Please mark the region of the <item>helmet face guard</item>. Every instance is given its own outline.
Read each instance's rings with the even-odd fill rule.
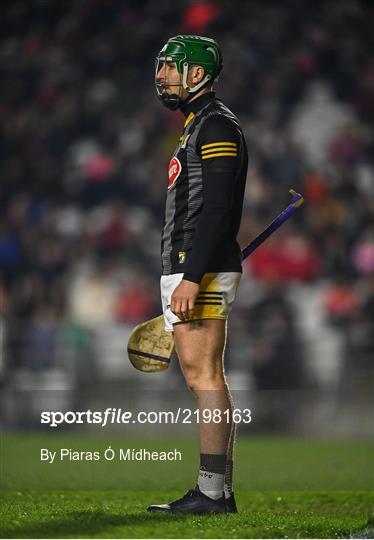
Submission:
[[[156,89],[158,96],[164,105],[173,110],[178,108],[185,103],[189,101],[195,93],[212,81],[216,80],[222,68],[222,55],[218,45],[213,39],[197,36],[177,36],[168,40],[168,41],[156,58],[155,71],[155,79]],[[181,76],[181,81],[178,83],[168,83],[167,78],[157,80],[157,75],[166,62],[175,62],[178,72]],[[189,69],[196,65],[204,67],[205,72],[205,76],[196,86],[190,87],[187,82]],[[166,86],[175,86],[179,89],[177,93],[168,94],[166,90]],[[181,87],[190,94],[189,98],[183,101],[180,96]]]
[[[180,91],[182,86],[182,82],[176,83],[172,83],[168,81],[165,70],[165,77],[162,79],[158,79],[157,75],[163,67],[166,62],[173,62],[174,60],[169,56],[162,56],[162,50],[156,58],[155,65],[155,83],[157,95],[160,100],[163,104],[165,106],[171,110],[175,110],[179,108],[182,104],[182,100],[180,95]],[[170,93],[166,92],[166,87],[172,87],[176,87],[176,92]]]

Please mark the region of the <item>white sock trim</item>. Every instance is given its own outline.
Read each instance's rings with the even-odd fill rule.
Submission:
[[[216,500],[222,497],[224,489],[224,474],[214,473],[200,469],[199,471],[197,484],[201,492],[212,499]]]

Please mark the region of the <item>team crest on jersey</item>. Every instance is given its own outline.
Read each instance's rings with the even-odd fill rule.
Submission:
[[[178,158],[174,156],[171,160],[169,164],[168,172],[169,178],[168,189],[170,189],[174,184],[178,178],[181,172],[182,168],[181,164]]]

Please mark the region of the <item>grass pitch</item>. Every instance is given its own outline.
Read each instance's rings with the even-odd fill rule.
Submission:
[[[238,442],[236,456],[236,495],[240,513],[236,515],[198,516],[183,516],[146,513],[145,509],[148,504],[169,501],[181,496],[192,485],[196,476],[197,452],[196,442],[186,439],[160,440],[138,439],[124,440],[114,436],[99,439],[91,436],[59,435],[5,435],[2,441],[2,486],[0,522],[0,535],[4,538],[265,538],[326,538],[373,537],[374,525],[373,466],[373,446],[369,443],[310,441],[294,439],[240,437]],[[119,461],[92,463],[41,463],[39,457],[40,448],[105,449],[110,444],[115,449],[120,446],[152,449],[181,448],[184,457],[182,463],[124,463]]]
[[[364,493],[335,492],[329,493],[294,492],[238,492],[239,515],[195,516],[183,516],[146,513],[144,509],[149,503],[167,501],[180,496],[180,492],[128,492],[65,492],[28,492],[6,493],[3,500],[2,523],[2,537],[13,538],[157,538],[332,538],[346,538],[368,526],[368,516],[370,497]]]

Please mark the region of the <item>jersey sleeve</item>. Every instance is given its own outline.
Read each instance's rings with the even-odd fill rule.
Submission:
[[[196,150],[200,154],[202,167],[203,206],[197,223],[191,252],[186,264],[184,275],[184,279],[198,283],[200,282],[209,265],[210,260],[225,238],[229,230],[229,218],[235,187],[235,180],[239,165],[239,156],[241,148],[241,137],[239,129],[233,121],[221,115],[216,115],[206,119],[200,131],[196,144]]]

